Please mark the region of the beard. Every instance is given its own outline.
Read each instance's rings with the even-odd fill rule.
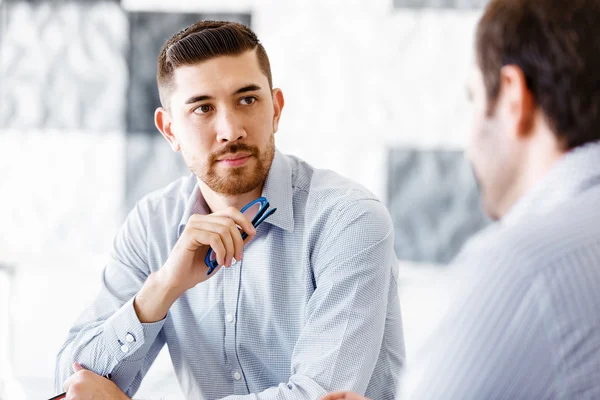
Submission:
[[[237,196],[250,192],[264,184],[271,166],[275,153],[274,136],[272,135],[266,148],[261,152],[259,148],[242,143],[234,143],[227,146],[220,151],[210,154],[207,162],[200,167],[198,171],[193,171],[210,189],[217,193],[229,196]],[[225,171],[217,171],[218,159],[229,154],[234,154],[240,152],[249,153],[251,159],[243,166],[235,168],[229,168]],[[254,166],[250,165],[253,158],[255,161]]]

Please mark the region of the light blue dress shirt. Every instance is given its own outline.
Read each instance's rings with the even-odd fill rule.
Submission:
[[[537,185],[517,203],[501,221],[491,226],[468,243],[440,284],[445,297],[441,299],[438,324],[415,357],[407,362],[407,375],[402,377],[401,399],[458,399],[462,400],[523,399],[600,399],[600,143],[593,143],[567,153]]]
[[[101,375],[111,374],[111,379],[130,396],[134,394],[163,345],[167,344],[177,378],[186,397],[192,399],[315,399],[332,390],[352,390],[377,399],[393,399],[398,376],[404,361],[404,348],[397,285],[397,262],[394,251],[392,221],[384,205],[362,187],[330,171],[316,169],[299,159],[277,152],[262,193],[278,211],[258,227],[255,239],[246,246],[243,260],[231,268],[219,270],[211,279],[189,290],[174,303],[165,319],[155,323],[141,324],[133,308],[133,299],[151,273],[162,267],[191,215],[210,213],[193,176],[181,179],[141,200],[130,214],[114,242],[114,249],[103,273],[101,293],[73,326],[57,358],[56,389],[60,390],[63,382],[73,371],[70,365],[75,361]]]

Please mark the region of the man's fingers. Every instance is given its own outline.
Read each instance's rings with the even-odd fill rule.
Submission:
[[[65,380],[63,384],[63,388],[65,392],[68,392],[70,387],[79,380],[79,378],[77,372],[77,371]]]
[[[81,379],[81,375],[80,372],[83,371],[87,371],[82,365],[77,362],[74,362],[73,365],[74,373],[64,382],[63,387],[64,391],[67,392],[72,385],[77,382]]]
[[[231,233],[228,227],[209,221],[203,220],[188,223],[188,227],[186,227],[187,233],[194,242],[196,244],[192,247],[198,247],[205,245],[212,247],[219,265],[225,265],[229,256],[229,259],[233,258],[235,249]]]
[[[252,230],[249,234],[249,238],[243,240],[239,231],[240,228],[245,231],[243,226],[236,222],[231,216],[227,215],[221,215],[217,213],[207,216],[216,222],[218,222],[227,225],[230,229],[235,249],[233,257],[238,261],[242,259],[243,255],[243,250],[245,243],[249,241],[255,234],[255,229],[245,216],[238,211],[239,214],[248,226],[252,228]],[[234,208],[230,210],[228,209],[231,214],[236,215]]]
[[[231,218],[235,223],[241,227],[243,231],[247,233],[248,235],[253,236],[256,234],[256,230],[249,219],[237,209],[233,207],[229,207],[225,209],[217,212],[211,215],[225,216]]]
[[[202,228],[201,229],[215,233],[219,236],[223,244],[225,250],[223,254],[219,254],[223,262],[219,261],[219,265],[231,266],[231,261],[235,254],[235,248],[233,236],[235,234],[240,235],[234,227],[233,221],[228,218],[221,218],[216,220],[213,222],[203,222],[200,224]]]
[[[218,260],[219,265],[231,266],[232,260],[233,258],[240,259],[242,254],[244,243],[241,237],[241,235],[235,223],[231,218],[222,216],[209,215],[196,218],[188,223],[193,230],[201,232],[204,231],[214,233],[220,236],[225,249],[225,254],[219,254]],[[214,252],[218,249],[213,248]],[[223,261],[220,260],[222,256]]]
[[[322,399],[319,400],[369,400],[364,397],[355,393],[346,391],[340,391],[336,392],[333,392],[326,395],[320,398]]]
[[[198,243],[207,244],[212,248],[219,266],[224,265],[226,252],[226,248],[219,234],[213,232],[203,231],[198,234],[196,239]]]
[[[225,263],[227,267],[231,266],[232,259],[240,260],[242,257],[244,243],[242,239],[237,225],[231,218],[211,215],[208,220],[214,220],[215,223],[222,224],[222,228],[224,231],[219,232],[221,235],[227,237],[227,255]]]
[[[215,254],[217,263],[221,266],[231,266],[233,259],[241,260],[243,256],[243,249],[246,242],[252,239],[257,232],[247,217],[238,210],[231,207],[209,215],[203,215],[195,214],[191,216],[186,227],[187,233],[194,243],[187,242],[192,246],[188,249],[193,250],[202,245],[211,245]],[[247,233],[249,237],[245,241],[241,238],[240,229]],[[217,241],[214,236],[206,233],[211,233],[219,236],[220,241]]]
[[[75,379],[75,375],[72,375],[64,381],[63,386],[63,388],[64,392],[68,392],[68,391],[70,387],[74,382],[76,378]]]
[[[320,398],[322,399],[319,400],[342,400],[346,398],[345,396],[345,392],[343,392],[339,391],[341,392],[336,392],[330,393]]]
[[[243,240],[237,224],[232,220],[228,219],[232,222],[229,226],[233,242],[234,248],[234,256],[237,261],[241,260],[243,255],[244,242]]]

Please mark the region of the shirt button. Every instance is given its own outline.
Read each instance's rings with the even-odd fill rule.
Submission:
[[[231,266],[234,266],[238,264],[238,261],[234,258],[232,258],[232,262]]]
[[[226,316],[226,320],[231,323],[231,321],[232,323],[234,319],[232,315],[231,314],[227,314]]]
[[[132,343],[136,341],[135,337],[133,336],[134,335],[128,332],[125,338],[128,343]]]
[[[122,344],[120,348],[123,353],[127,353],[129,350],[129,346],[125,345],[127,344]]]
[[[240,373],[236,371],[233,376],[236,381],[239,381],[241,379],[241,375]]]

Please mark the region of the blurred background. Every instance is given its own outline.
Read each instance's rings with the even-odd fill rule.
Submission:
[[[270,57],[275,85],[283,89],[287,102],[275,142],[281,151],[299,156],[318,167],[332,169],[363,184],[387,204],[395,222],[397,255],[400,261],[400,290],[409,358],[428,327],[444,291],[430,289],[465,241],[487,223],[480,209],[476,185],[462,151],[468,138],[470,111],[464,89],[471,63],[474,28],[486,0],[142,0],[100,1],[0,0],[0,398],[14,400],[51,398],[55,357],[72,323],[98,293],[100,273],[117,230],[130,208],[143,196],[188,172],[179,155],[172,152],[153,125],[153,111],[159,104],[155,80],[157,55],[162,44],[174,33],[199,19],[227,19],[247,23],[258,34]],[[152,368],[136,398],[183,399],[164,351]]]

